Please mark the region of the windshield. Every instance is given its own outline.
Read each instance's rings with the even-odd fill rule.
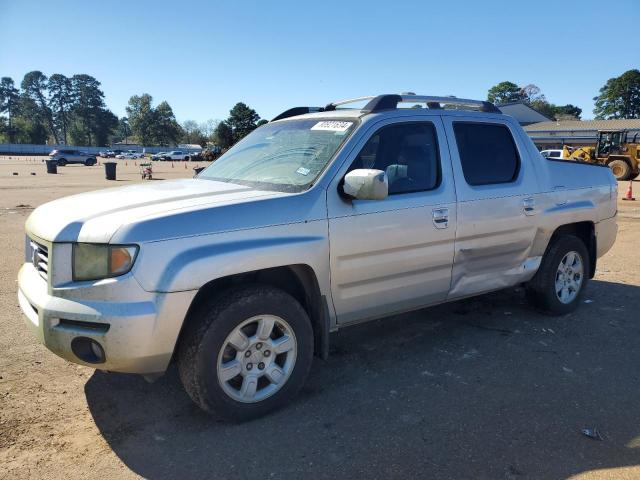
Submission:
[[[288,192],[300,192],[310,187],[321,173],[342,144],[351,133],[355,125],[355,120],[293,120],[267,124],[255,130],[203,171],[198,177],[208,179],[250,186],[256,188]]]

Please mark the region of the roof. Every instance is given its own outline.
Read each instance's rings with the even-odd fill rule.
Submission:
[[[524,128],[528,133],[539,132],[559,132],[582,131],[615,130],[640,130],[640,119],[615,119],[611,120],[586,120],[582,121],[578,120],[558,121],[549,121],[537,123],[525,126]]]
[[[339,109],[331,111],[325,111],[308,113],[286,118],[282,120],[295,119],[323,118],[357,119],[368,113],[368,112],[358,109],[346,109]],[[281,121],[280,119],[275,121]]]
[[[324,120],[349,120],[353,121],[385,117],[391,117],[396,118],[404,116],[418,116],[431,117],[444,115],[448,116],[471,117],[496,119],[500,118],[505,119],[509,117],[499,113],[491,113],[468,110],[440,109],[418,108],[401,108],[393,110],[388,110],[372,113],[368,111],[357,109],[338,109],[331,111],[323,111],[310,113],[284,118],[274,122],[284,122],[292,120],[309,120],[313,119]]]
[[[523,102],[513,102],[509,103],[503,104],[497,106],[502,112],[515,118],[520,124],[525,125],[541,122],[549,122],[552,120],[529,105]]]

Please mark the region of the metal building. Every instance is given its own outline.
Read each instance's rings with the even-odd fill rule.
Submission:
[[[631,136],[637,134],[640,139],[640,119],[617,119],[615,120],[591,120],[551,121],[536,123],[524,126],[524,129],[538,147],[542,149],[562,148],[563,145],[576,146],[595,146],[598,131],[607,130],[628,130]]]

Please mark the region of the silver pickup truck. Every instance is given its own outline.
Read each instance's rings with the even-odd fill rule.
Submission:
[[[204,410],[240,420],[260,415],[289,401],[303,385],[314,356],[327,357],[331,332],[352,324],[522,284],[534,307],[551,314],[564,314],[576,308],[587,281],[595,275],[596,259],[608,251],[616,238],[617,184],[608,167],[544,159],[516,121],[487,102],[415,95],[382,95],[357,99],[364,108],[346,108],[350,101],[332,103],[322,108],[301,107],[288,110],[243,139],[196,178],[148,183],[87,193],[54,201],[35,209],[26,223],[25,262],[19,273],[19,302],[32,332],[53,352],[69,361],[109,371],[141,373],[150,380],[165,371],[173,358],[188,395]]]

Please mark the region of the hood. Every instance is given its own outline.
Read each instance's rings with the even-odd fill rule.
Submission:
[[[153,181],[129,186],[106,189],[71,196],[50,202],[39,207],[28,217],[26,224],[27,232],[44,240],[54,242],[83,242],[108,243],[120,228],[155,218],[190,212],[246,203],[263,199],[284,197],[291,194],[258,190],[244,186],[201,179],[184,179],[169,181]]]

